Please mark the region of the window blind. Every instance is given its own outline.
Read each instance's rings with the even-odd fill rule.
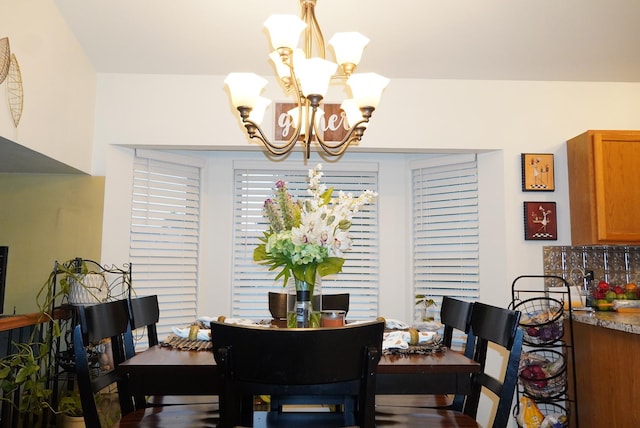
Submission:
[[[282,280],[275,281],[276,271],[268,271],[268,266],[260,265],[253,260],[253,252],[263,234],[269,227],[262,210],[265,199],[273,197],[276,180],[284,180],[293,198],[308,199],[307,188],[308,167],[281,169],[267,168],[236,162],[234,166],[234,234],[232,313],[234,317],[257,319],[269,319],[267,296],[269,291],[283,291]],[[377,204],[366,205],[354,218],[350,231],[353,241],[352,249],[345,254],[345,262],[342,273],[322,278],[322,294],[350,293],[350,307],[348,315],[350,319],[367,318],[377,315],[379,278],[378,217]],[[344,169],[323,168],[322,182],[329,187],[334,187],[334,197],[339,190],[356,195],[368,189],[377,191],[378,165],[357,165],[341,164]]]
[[[160,320],[157,326],[161,340],[169,334],[172,326],[187,325],[196,318],[196,298],[198,278],[198,271],[200,208],[200,167],[186,164],[166,161],[137,154],[134,161],[130,243],[130,260],[132,264],[132,282],[135,293],[140,296],[158,294],[160,310]],[[138,346],[146,345],[146,337],[137,332]],[[181,159],[181,157],[171,155],[171,159]]]
[[[413,244],[412,252],[414,293],[429,296],[439,305],[444,295],[474,302],[479,296],[479,235],[477,159],[475,155],[442,156],[412,164]]]

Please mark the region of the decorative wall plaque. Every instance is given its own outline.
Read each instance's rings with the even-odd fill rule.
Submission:
[[[319,124],[319,128],[320,134],[325,141],[330,142],[340,142],[345,136],[347,132],[344,115],[339,104],[323,104],[320,108],[325,112]],[[291,117],[286,113],[290,110],[298,106],[294,103],[275,103],[274,128],[274,141],[282,142],[287,141],[295,131],[294,124]]]
[[[555,191],[554,180],[554,154],[536,154],[524,153],[521,156],[522,170],[522,191]]]
[[[557,227],[556,202],[524,202],[524,220],[525,240],[557,240]]]

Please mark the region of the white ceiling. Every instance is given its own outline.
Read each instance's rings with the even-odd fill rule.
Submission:
[[[640,0],[317,0],[316,12],[326,40],[337,31],[359,31],[371,39],[360,66],[360,71],[374,71],[391,78],[535,80],[584,81],[640,81]],[[267,56],[270,49],[263,27],[264,20],[273,13],[300,14],[298,0],[53,0],[99,72],[225,75],[232,71],[253,71],[265,75],[274,74]]]
[[[316,13],[326,40],[339,31],[358,31],[371,38],[358,71],[374,71],[391,78],[589,81],[640,82],[640,0],[318,0]],[[300,14],[299,0],[53,0],[98,72],[166,74],[225,75],[233,71],[251,71],[264,75],[274,74],[267,57],[270,47],[263,25],[264,20],[273,13]]]

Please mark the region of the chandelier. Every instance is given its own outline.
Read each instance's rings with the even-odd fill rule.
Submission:
[[[301,19],[294,15],[272,15],[265,22],[274,51],[270,55],[281,83],[287,92],[292,94],[297,106],[288,112],[294,131],[288,139],[279,143],[271,142],[260,127],[270,100],[260,95],[268,81],[253,73],[230,73],[223,82],[228,86],[233,106],[237,109],[250,139],[256,139],[263,143],[270,153],[277,156],[284,155],[292,151],[299,140],[303,146],[306,158],[310,157],[310,147],[314,140],[329,156],[341,156],[350,144],[359,142],[389,80],[375,73],[354,73],[369,39],[357,32],[336,33],[328,42],[333,48],[338,65],[326,59],[324,38],[315,15],[316,0],[300,0]],[[349,86],[352,97],[343,101],[340,107],[344,114],[345,134],[341,141],[325,141],[320,130],[320,122],[324,113],[320,106],[333,79]],[[304,49],[296,48],[302,33]]]

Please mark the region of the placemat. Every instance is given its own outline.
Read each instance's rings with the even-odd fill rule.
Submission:
[[[422,355],[445,351],[446,347],[442,343],[442,338],[437,333],[431,342],[417,345],[409,345],[407,349],[397,348],[391,348],[383,350],[383,355],[403,355],[418,354]]]

